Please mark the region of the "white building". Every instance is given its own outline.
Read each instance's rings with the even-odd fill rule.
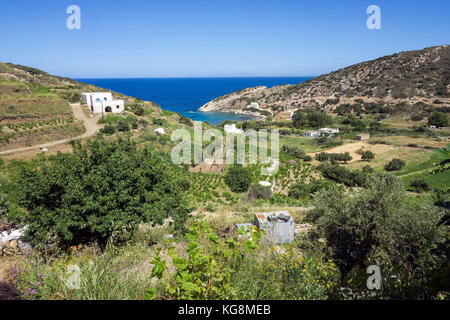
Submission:
[[[154,133],[161,135],[164,135],[165,133],[164,129],[162,128],[158,128],[154,130]]]
[[[251,108],[249,107],[259,108],[259,103],[253,102],[251,103],[246,107]]]
[[[224,125],[224,131],[227,133],[240,134],[244,133],[242,129],[236,128],[236,125],[234,124],[228,124]]]
[[[316,138],[321,136],[320,132],[318,131],[307,131],[303,133],[304,138],[305,137]]]
[[[82,97],[84,102],[89,106],[92,113],[120,113],[124,111],[124,100],[117,100],[113,99],[111,92],[96,92],[94,93],[82,93]]]
[[[321,128],[320,130],[319,128],[319,133],[328,137],[338,133],[340,132],[340,130],[336,128]]]

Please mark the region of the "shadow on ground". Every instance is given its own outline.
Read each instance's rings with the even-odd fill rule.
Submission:
[[[20,300],[20,297],[17,291],[14,287],[9,284],[2,282],[0,282],[0,300]]]

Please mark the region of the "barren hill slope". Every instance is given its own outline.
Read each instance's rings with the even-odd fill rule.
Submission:
[[[270,88],[260,87],[246,89],[220,97],[204,105],[200,111],[230,111],[264,116],[282,114],[287,114],[299,108],[312,108],[326,110],[331,110],[341,104],[366,103],[374,103],[394,108],[399,105],[404,109],[411,105],[420,102],[428,104],[450,104],[450,45],[443,45],[412,51],[402,52],[347,67],[318,77],[296,85],[287,85]],[[250,102],[258,102],[262,112],[252,107],[248,107]]]

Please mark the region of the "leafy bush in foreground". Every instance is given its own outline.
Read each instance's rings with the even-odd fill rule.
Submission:
[[[308,213],[308,220],[317,225],[317,231],[311,231],[311,236],[317,239],[326,238],[325,252],[340,267],[343,283],[347,277],[355,279],[355,272],[365,273],[365,268],[371,264],[379,265],[382,271],[383,278],[381,295],[392,298],[414,299],[431,297],[434,293],[432,283],[439,274],[445,273],[445,265],[448,258],[445,254],[445,247],[441,247],[445,243],[447,227],[441,223],[443,216],[435,207],[422,201],[414,202],[408,201],[403,184],[399,179],[392,175],[379,175],[372,178],[369,188],[354,196],[345,195],[344,191],[334,188],[319,191],[314,198],[314,209]],[[365,281],[360,284],[359,290],[366,290]]]
[[[161,224],[165,218],[172,217],[176,228],[182,228],[189,212],[180,187],[174,178],[169,175],[165,165],[169,160],[160,154],[156,154],[147,149],[138,149],[134,143],[125,140],[107,141],[101,136],[82,145],[78,141],[72,143],[73,153],[59,153],[51,158],[37,169],[31,169],[24,166],[20,168],[16,178],[17,195],[19,202],[27,211],[21,216],[15,216],[14,219],[29,226],[26,237],[33,245],[43,247],[51,243],[55,243],[60,246],[70,246],[81,242],[98,241],[103,244],[110,237],[121,240],[129,238],[137,225],[142,222]]]
[[[168,253],[175,268],[175,273],[168,276],[168,280],[164,279],[161,283],[163,287],[159,292],[154,289],[147,290],[147,299],[154,299],[159,294],[159,298],[178,299],[232,299],[237,294],[231,283],[231,278],[233,271],[244,257],[244,251],[251,252],[259,246],[260,234],[254,230],[251,231],[250,239],[242,240],[229,238],[224,242],[205,221],[194,223],[189,232],[186,236],[189,242],[186,251],[186,255],[179,254],[173,246],[168,249]],[[152,276],[161,279],[167,271],[166,263],[160,255],[161,248],[158,248],[156,255],[152,261],[153,265]]]

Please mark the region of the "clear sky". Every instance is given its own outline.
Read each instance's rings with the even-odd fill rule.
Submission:
[[[272,0],[69,0],[2,0],[0,6],[0,61],[21,64],[39,68],[53,74],[77,78],[90,77],[174,77],[207,76],[259,76],[282,75],[313,76],[335,70],[345,66],[401,51],[419,49],[430,46],[450,43],[450,0],[306,0]],[[70,30],[66,28],[67,7],[74,4],[81,8],[81,30]],[[366,27],[367,7],[373,4],[381,8],[381,30],[370,30]]]

